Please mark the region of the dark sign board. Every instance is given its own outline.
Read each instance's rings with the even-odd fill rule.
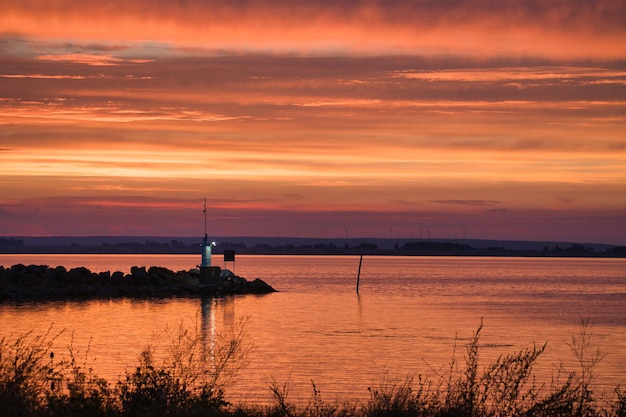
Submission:
[[[235,260],[235,250],[224,250],[224,262],[234,262]]]

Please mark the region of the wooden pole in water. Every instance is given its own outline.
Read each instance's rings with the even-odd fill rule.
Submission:
[[[361,268],[363,256],[361,253],[360,258],[358,272],[357,279],[356,288],[356,292],[358,295],[359,291],[359,285]]]

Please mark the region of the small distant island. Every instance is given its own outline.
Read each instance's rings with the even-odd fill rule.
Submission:
[[[411,239],[357,238],[343,239],[321,238],[247,237],[225,237],[213,239],[219,243],[212,251],[217,255],[226,250],[234,250],[238,254],[273,255],[372,255],[399,256],[509,256],[532,257],[595,257],[622,258],[626,257],[626,246],[604,244],[565,242],[507,241],[472,239]],[[56,254],[199,254],[201,239],[190,237],[166,237],[95,236],[91,237],[0,237],[0,254]]]

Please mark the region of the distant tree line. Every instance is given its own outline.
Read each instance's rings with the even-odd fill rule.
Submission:
[[[372,255],[425,256],[511,256],[546,257],[626,257],[626,246],[615,246],[602,251],[580,244],[574,244],[564,247],[547,245],[540,249],[514,249],[501,246],[475,247],[468,244],[442,241],[421,240],[395,244],[393,248],[380,248],[377,244],[364,241],[350,245],[347,243],[339,244],[332,242],[323,243],[270,245],[266,243],[248,244],[241,242],[220,242],[213,252],[219,254],[226,250],[233,250],[240,254],[295,255],[356,255],[361,254]],[[187,243],[175,239],[159,242],[153,240],[111,243],[105,242],[99,245],[81,245],[77,243],[61,245],[27,245],[21,240],[13,238],[0,238],[0,253],[93,253],[130,254],[134,253],[193,254],[200,254],[200,243]]]
[[[224,250],[234,250],[239,253],[252,254],[300,254],[304,255],[308,254],[317,255],[366,254],[381,254],[383,250],[378,248],[378,245],[365,242],[361,242],[352,246],[347,244],[341,245],[332,242],[328,243],[319,243],[295,245],[293,244],[270,245],[264,243],[251,245],[247,245],[242,242],[238,243],[224,242],[219,244],[215,251],[217,254]]]
[[[16,239],[12,237],[10,238],[0,238],[0,247],[16,247],[14,246],[20,247],[24,245],[24,244],[23,240]]]
[[[418,242],[410,242],[406,243],[401,247],[396,247],[398,254],[407,255],[447,255],[476,256],[499,256],[558,257],[626,257],[626,246],[613,247],[604,251],[597,251],[593,248],[578,244],[572,244],[571,246],[562,248],[557,245],[552,247],[544,246],[541,250],[533,249],[512,249],[503,247],[491,246],[484,248],[476,248],[469,245],[450,242],[437,242],[422,241]]]

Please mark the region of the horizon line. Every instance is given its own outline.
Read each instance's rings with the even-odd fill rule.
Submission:
[[[385,241],[405,241],[409,240],[424,241],[477,241],[535,243],[551,243],[555,244],[562,243],[585,244],[612,246],[626,246],[624,243],[588,242],[577,240],[541,240],[509,238],[455,237],[378,237],[370,236],[338,237],[293,236],[281,235],[268,236],[258,235],[224,235],[212,237],[215,239],[280,239],[303,240],[324,240],[351,241],[363,239]],[[165,239],[202,239],[202,236],[166,235],[10,235],[0,235],[1,238],[56,239],[73,239],[106,238],[137,238],[148,239],[152,238]]]

